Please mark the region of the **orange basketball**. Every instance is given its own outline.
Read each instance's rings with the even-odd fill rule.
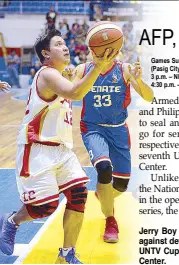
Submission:
[[[122,48],[123,42],[123,34],[119,27],[112,23],[108,21],[102,21],[94,24],[88,31],[86,39],[86,43],[91,50],[99,57],[103,56],[105,51],[107,48],[111,48],[119,50]]]

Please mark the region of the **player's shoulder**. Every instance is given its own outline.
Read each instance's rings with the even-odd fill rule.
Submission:
[[[57,76],[61,75],[59,71],[56,69],[52,67],[44,67],[39,70],[39,76],[40,74],[41,78],[46,79],[46,80],[50,78],[51,79],[56,76]]]
[[[46,73],[59,73],[59,72],[56,68],[48,66],[44,66],[46,67],[43,67],[39,70],[41,71],[45,74]]]

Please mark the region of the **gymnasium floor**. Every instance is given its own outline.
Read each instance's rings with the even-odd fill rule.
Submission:
[[[79,131],[80,102],[74,104],[73,113],[73,119],[74,123],[73,128],[75,137],[74,146],[74,150],[91,180],[88,186],[90,192],[87,204],[84,223],[77,246],[77,251],[80,255],[82,262],[90,264],[94,263],[101,264],[125,264],[134,263],[136,256],[137,250],[134,249],[137,247],[136,241],[137,231],[137,216],[138,202],[135,198],[136,190],[138,185],[141,181],[142,176],[137,167],[137,154],[136,156],[137,145],[136,140],[138,136],[136,128],[138,116],[137,117],[138,109],[144,105],[143,101],[134,93],[133,100],[129,109],[129,114],[128,123],[130,130],[132,141],[132,176],[127,192],[116,200],[115,205],[115,215],[118,219],[120,231],[120,239],[118,244],[107,244],[103,242],[102,237],[104,226],[104,218],[100,211],[99,203],[95,197],[94,192],[96,180],[96,171],[92,168],[86,151],[82,143]],[[13,90],[11,94],[6,94],[0,93],[0,193],[0,213],[8,213],[18,209],[20,205],[15,178],[15,163],[16,141],[17,132],[25,111],[25,103],[27,99],[27,90]],[[0,252],[0,264],[24,263],[25,264],[43,264],[54,263],[58,252],[58,248],[62,245],[63,236],[62,229],[62,216],[64,208],[65,200],[62,195],[60,205],[57,212],[47,219],[39,220],[21,225],[16,238],[15,250],[12,256],[8,257]]]

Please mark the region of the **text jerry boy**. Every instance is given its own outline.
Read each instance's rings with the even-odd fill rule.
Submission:
[[[149,229],[142,227],[141,226],[141,231],[140,229],[139,234],[150,234],[156,236],[158,235],[159,229]],[[174,236],[176,235],[177,229],[171,229],[164,227],[162,227],[161,232],[163,234],[168,234]]]

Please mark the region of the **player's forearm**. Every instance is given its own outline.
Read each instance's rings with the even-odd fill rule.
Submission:
[[[73,99],[76,100],[81,100],[89,91],[92,87],[94,83],[98,77],[102,70],[102,68],[100,67],[94,67],[91,71],[80,80],[76,81],[74,81],[73,92]]]
[[[101,67],[95,66],[89,73],[82,78],[83,73],[77,78],[75,79],[73,83],[68,80],[61,75],[58,71],[54,69],[50,69],[44,70],[45,73],[44,76],[42,71],[42,80],[45,85],[44,84],[45,89],[47,87],[52,90],[55,94],[67,99],[74,100],[81,100],[88,92],[91,88],[98,77],[101,71]],[[43,98],[44,96],[43,87],[41,91]]]
[[[149,102],[151,102],[153,100],[154,96],[153,90],[141,79],[136,80],[134,81],[133,79],[133,82],[131,82],[135,90],[140,94],[142,98]]]

